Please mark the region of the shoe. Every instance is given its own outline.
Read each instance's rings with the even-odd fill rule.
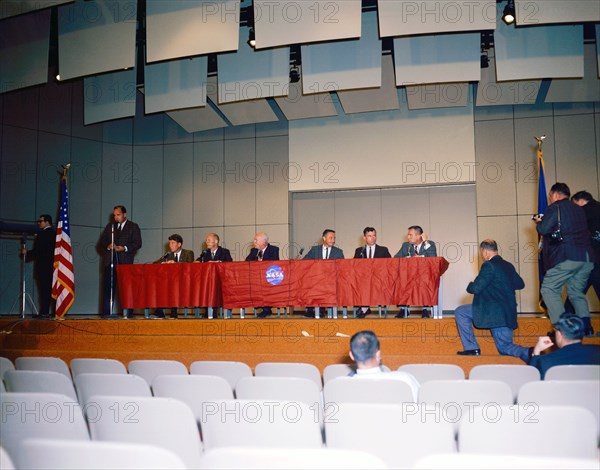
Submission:
[[[410,313],[408,308],[404,307],[400,307],[400,311],[399,312],[395,317],[396,318],[409,318]]]
[[[364,318],[371,313],[371,312],[370,308],[367,308],[367,310],[363,312],[362,309],[358,311],[356,316],[361,319]]]
[[[308,307],[303,315],[303,317],[308,318],[315,318],[315,309],[312,307]]]
[[[591,337],[595,335],[595,334],[594,330],[592,326],[590,317],[581,317],[582,322],[583,320],[584,326],[584,336],[589,337]]]
[[[423,308],[422,313],[422,318],[431,318],[430,312],[429,309],[425,308]]]
[[[120,317],[118,315],[114,314],[102,314],[101,317],[103,319],[111,319],[109,320],[119,319]]]
[[[272,315],[272,313],[271,309],[264,309],[259,313],[257,314],[257,318],[265,318]]]
[[[480,349],[473,349],[469,350],[459,351],[458,350],[457,355],[468,356],[479,356],[480,354]]]

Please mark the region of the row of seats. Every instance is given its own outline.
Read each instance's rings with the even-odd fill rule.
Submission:
[[[243,362],[225,361],[196,361],[191,364],[189,371],[182,362],[171,360],[136,360],[129,362],[128,367],[119,361],[112,359],[78,358],[71,360],[70,367],[60,358],[46,357],[18,357],[14,364],[8,359],[0,356],[0,379],[6,370],[16,369],[23,370],[48,370],[61,373],[70,378],[82,373],[133,373],[143,378],[151,385],[155,376],[169,374],[184,374],[216,375],[225,377],[234,389],[239,378],[253,376],[251,368]],[[254,376],[279,376],[304,377],[314,381],[321,390],[323,384],[334,378],[347,375],[353,371],[353,366],[345,364],[332,364],[325,367],[322,378],[318,368],[310,363],[259,363],[254,370]],[[488,380],[501,380],[508,383],[515,397],[520,386],[527,382],[540,380],[539,371],[534,367],[523,365],[480,365],[473,367],[469,375],[469,379]],[[411,373],[421,384],[430,380],[451,380],[466,379],[462,368],[453,364],[408,364],[400,366],[398,370]],[[546,375],[546,380],[600,380],[600,365],[587,365],[585,366],[556,366],[550,369]]]
[[[92,404],[82,408],[63,395],[27,393],[2,393],[0,397],[3,427],[1,443],[19,468],[28,468],[27,459],[31,452],[26,445],[26,438],[51,438],[68,440],[114,442],[155,445],[171,451],[181,459],[186,468],[201,468],[203,451],[240,445],[256,448],[264,448],[331,449],[359,450],[375,455],[391,468],[412,468],[419,459],[436,454],[452,454],[458,452],[488,454],[508,454],[565,458],[598,459],[598,428],[596,419],[590,411],[580,407],[504,406],[493,404],[471,408],[469,412],[449,419],[444,408],[408,403],[400,405],[341,403],[324,418],[324,431],[310,406],[298,402],[263,400],[218,400],[205,409],[199,418],[182,402],[171,398],[146,397],[95,396]]]
[[[224,378],[211,375],[160,375],[154,378],[151,386],[142,378],[133,374],[82,373],[75,376],[74,382],[60,373],[49,371],[9,370],[4,375],[7,392],[55,393],[62,394],[84,407],[90,406],[96,396],[147,397],[167,397],[181,400],[191,408],[198,420],[214,400],[282,400],[303,403],[311,407],[319,423],[341,403],[370,403],[391,404],[414,403],[413,391],[407,383],[397,380],[358,380],[351,377],[339,377],[327,382],[322,392],[312,380],[300,377],[278,377],[250,376],[239,379],[234,389]],[[437,405],[455,414],[467,411],[469,405],[492,403],[501,406],[514,405],[513,391],[506,383],[495,380],[430,380],[420,386],[417,403]],[[600,380],[583,381],[539,381],[526,383],[519,389],[516,402],[520,405],[567,405],[582,406],[588,409],[600,420]]]

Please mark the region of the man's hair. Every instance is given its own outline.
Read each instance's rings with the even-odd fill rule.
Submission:
[[[41,219],[47,222],[51,225],[52,225],[52,217],[50,215],[46,214],[42,214],[38,217]]]
[[[554,327],[556,331],[560,331],[564,338],[570,340],[581,340],[584,336],[585,330],[585,326],[583,320],[579,317],[575,315],[568,313],[563,313],[557,322]]]
[[[183,239],[181,235],[177,234],[171,234],[173,235],[169,236],[168,240],[172,240],[177,242],[178,243],[183,244]]]
[[[118,209],[121,210],[122,213],[126,214],[127,212],[126,207],[123,205],[117,205],[112,209],[114,210]]]
[[[570,190],[567,184],[565,183],[558,182],[554,184],[553,184],[549,191],[552,193],[557,193],[563,195],[567,197],[570,197]]]
[[[588,192],[584,190],[578,192],[574,194],[571,198],[572,201],[583,200],[589,202],[593,200],[593,196]]]
[[[220,242],[220,240],[219,236],[215,233],[211,233],[207,234],[207,237],[211,236],[215,238],[217,242]]]
[[[480,244],[480,248],[486,250],[488,250],[494,252],[498,252],[498,247],[496,241],[488,239],[483,241]]]
[[[329,233],[334,233],[334,234],[336,233],[335,230],[329,229],[325,229],[323,232],[322,237],[328,236],[326,235]]]
[[[350,343],[350,348],[356,362],[363,363],[375,357],[376,353],[380,348],[380,344],[379,340],[374,332],[369,330],[356,332],[351,338]]]
[[[408,228],[408,230],[414,230],[420,235],[424,234],[423,233],[423,228],[417,225],[413,225]]]
[[[363,235],[366,236],[367,233],[370,232],[376,232],[376,229],[373,227],[365,227],[363,231]]]

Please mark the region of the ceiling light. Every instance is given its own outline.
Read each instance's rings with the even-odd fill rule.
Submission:
[[[508,0],[508,2],[504,10],[503,14],[502,19],[505,23],[505,24],[509,25],[515,22],[516,13],[515,12],[514,0]]]
[[[250,47],[255,48],[256,45],[255,32],[254,28],[250,28],[249,33],[249,37],[247,43]]]

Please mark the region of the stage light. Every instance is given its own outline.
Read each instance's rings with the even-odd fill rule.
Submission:
[[[255,32],[254,28],[250,28],[249,33],[249,37],[247,43],[250,47],[255,48],[256,44],[255,36]]]
[[[297,66],[295,64],[291,67],[289,76],[290,80],[290,83],[296,83],[300,81],[300,72]]]
[[[55,77],[56,81],[61,81],[60,73],[59,75],[58,73]]]
[[[508,0],[508,2],[504,9],[502,20],[508,25],[514,23],[515,19],[515,14],[516,16],[515,9],[514,0]]]
[[[482,54],[480,58],[481,69],[482,68],[488,68],[489,66],[489,58],[487,54]]]

